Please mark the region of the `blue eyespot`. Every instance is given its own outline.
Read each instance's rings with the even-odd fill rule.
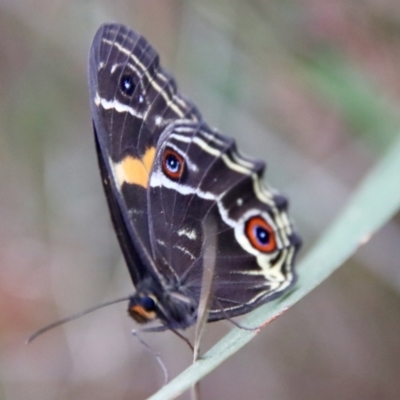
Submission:
[[[177,157],[173,154],[168,154],[165,160],[166,166],[171,173],[176,173],[179,171],[180,167],[180,163]]]
[[[254,232],[255,236],[260,244],[264,246],[268,244],[270,240],[270,233],[263,227],[259,225],[254,228]]]
[[[168,148],[167,148],[163,154],[162,163],[162,167],[163,171],[170,179],[175,180],[179,179],[182,176],[184,168],[184,161],[183,157],[173,150]]]
[[[136,87],[133,81],[133,79],[131,75],[123,75],[120,79],[120,87],[123,93],[128,96],[132,96],[135,90],[135,86]]]

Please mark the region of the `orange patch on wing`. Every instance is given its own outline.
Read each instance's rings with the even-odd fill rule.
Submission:
[[[147,149],[142,159],[135,158],[131,156],[127,156],[118,164],[114,165],[114,169],[115,177],[119,186],[122,186],[123,183],[134,184],[147,188],[149,179],[149,175],[152,167],[155,156],[156,151],[155,147],[151,147]]]

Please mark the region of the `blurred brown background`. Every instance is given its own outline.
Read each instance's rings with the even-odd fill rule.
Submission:
[[[182,91],[196,102],[208,122],[235,137],[242,152],[268,160],[267,180],[290,197],[292,215],[304,240],[303,255],[334,219],[361,178],[390,145],[400,130],[400,3],[395,0],[272,0],[132,1],[0,0],[0,399],[14,400],[81,399],[144,399],[162,385],[162,374],[153,357],[129,333],[136,325],[126,316],[125,303],[113,306],[52,331],[25,347],[24,342],[29,334],[52,321],[98,303],[131,293],[133,289],[112,229],[97,168],[89,109],[86,76],[88,48],[96,30],[103,21],[120,21],[143,33],[161,53],[163,64],[174,74]],[[330,279],[262,332],[256,339],[202,381],[203,399],[399,399],[400,387],[400,217],[396,217]],[[192,359],[187,346],[169,332],[144,337],[160,353],[173,377],[188,365]],[[225,322],[209,325],[205,346],[209,346],[232,326]]]

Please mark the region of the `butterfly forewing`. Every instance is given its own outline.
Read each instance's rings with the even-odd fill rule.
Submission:
[[[121,25],[109,24],[101,27],[94,38],[90,53],[89,66],[89,82],[92,114],[99,154],[101,160],[104,180],[108,179],[109,183],[105,188],[115,227],[119,232],[118,236],[123,248],[129,248],[131,242],[138,242],[131,251],[150,252],[147,200],[146,196],[149,174],[154,158],[157,142],[161,133],[170,122],[181,117],[196,120],[200,119],[200,115],[191,103],[182,98],[176,92],[175,81],[159,67],[157,54],[144,38],[135,32]],[[128,263],[134,283],[138,284],[135,271],[139,266]],[[125,229],[118,227],[123,220]]]

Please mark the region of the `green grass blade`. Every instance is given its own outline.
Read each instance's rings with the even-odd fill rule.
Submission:
[[[382,153],[392,144],[396,137],[399,124],[399,110],[390,98],[385,98],[363,72],[356,69],[340,57],[325,53],[321,53],[315,59],[304,64],[301,70],[305,79],[318,94],[323,96],[325,100],[335,105],[343,117],[353,129],[349,133],[355,133],[369,144],[373,151]]]
[[[400,137],[389,151],[365,178],[354,194],[348,205],[334,223],[302,261],[298,268],[299,272],[299,281],[295,289],[287,296],[269,303],[250,314],[243,322],[243,326],[257,326],[262,325],[294,304],[316,287],[340,266],[363,244],[393,216],[400,207]],[[152,400],[158,400],[172,399],[185,391],[251,340],[258,333],[234,328],[199,360],[184,371],[150,398]]]

